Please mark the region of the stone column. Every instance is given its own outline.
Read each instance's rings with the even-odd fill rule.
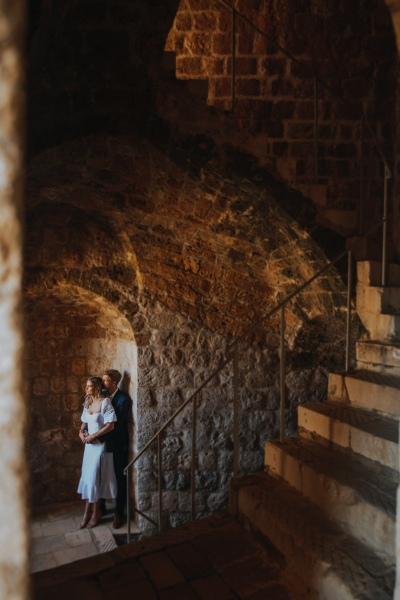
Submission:
[[[22,178],[23,113],[24,109],[23,78],[23,44],[25,4],[22,0],[0,0],[0,213],[0,379],[1,383],[0,406],[0,472],[1,476],[0,495],[1,518],[0,531],[0,597],[10,600],[21,600],[28,596],[27,484],[24,451],[26,418],[24,397],[23,359],[23,334],[21,300],[22,261],[21,212],[23,183]]]

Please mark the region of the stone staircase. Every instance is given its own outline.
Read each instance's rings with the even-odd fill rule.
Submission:
[[[396,562],[396,493],[398,484],[400,393],[400,265],[390,265],[387,288],[380,287],[380,263],[365,261],[358,263],[357,310],[371,338],[357,342],[357,368],[349,374],[330,374],[326,403],[311,403],[298,408],[299,435],[284,442],[267,442],[265,452],[265,472],[232,483],[231,507],[246,525],[269,539],[285,556],[289,584],[295,598],[311,600],[389,600],[393,594]]]

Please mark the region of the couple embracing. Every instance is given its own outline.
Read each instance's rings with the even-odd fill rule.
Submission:
[[[105,499],[116,498],[115,514],[113,526],[116,530],[124,524],[124,512],[126,501],[126,477],[123,472],[128,462],[128,444],[129,440],[128,425],[128,419],[130,407],[130,398],[117,387],[122,375],[115,369],[104,370],[103,377],[89,377],[86,384],[86,394],[79,433],[79,437],[85,446],[82,467],[82,472],[78,487],[78,491],[85,502],[85,509],[82,521],[79,528],[92,528],[97,525],[105,509]]]

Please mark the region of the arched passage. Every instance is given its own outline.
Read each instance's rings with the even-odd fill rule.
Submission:
[[[77,499],[76,490],[82,459],[82,445],[77,434],[80,423],[85,382],[88,376],[101,374],[104,369],[117,368],[124,376],[122,384],[133,400],[133,411],[136,405],[137,371],[137,349],[132,328],[124,316],[109,302],[93,293],[73,285],[61,285],[45,291],[27,291],[26,302],[28,353],[28,386],[30,413],[30,424],[27,444],[29,469],[31,477],[32,501],[34,506]]]
[[[55,322],[59,318],[60,335],[66,336],[64,319],[76,318],[78,349],[85,348],[76,363],[77,370],[97,365],[88,339],[92,338],[94,347],[108,344],[109,333],[104,333],[107,307],[135,332],[138,371],[134,445],[140,451],[178,407],[218,365],[230,341],[292,290],[326,263],[326,257],[294,219],[280,209],[272,195],[240,177],[209,165],[200,166],[184,152],[172,156],[163,148],[136,137],[90,136],[44,152],[31,160],[28,181],[29,206],[27,236],[26,279],[31,312],[39,311],[45,331],[47,312],[40,309],[51,295]],[[296,405],[312,397],[318,398],[325,378],[317,347],[329,348],[325,329],[335,335],[334,314],[343,301],[343,286],[337,274],[332,274],[316,284],[305,297],[287,311],[287,338],[292,350],[288,363],[288,397],[291,408],[288,426],[294,426]],[[241,351],[241,466],[250,472],[262,468],[263,440],[277,435],[277,387],[279,363],[277,358],[279,318],[254,333],[259,344]],[[232,458],[232,379],[229,368],[204,389],[199,400],[197,498],[198,515],[224,508]],[[191,430],[191,417],[186,412],[176,420],[163,436],[163,498],[169,513],[168,524],[176,525],[189,518]],[[140,461],[135,477],[139,509],[156,520],[158,500],[157,487],[158,464],[155,446]],[[38,386],[44,385],[38,404],[56,395],[50,380],[36,374]],[[51,427],[46,426],[44,456],[57,450]],[[50,465],[37,456],[38,483],[57,462],[56,455]],[[77,402],[77,381],[87,376],[79,373],[71,381],[67,396]],[[69,386],[64,372],[73,368],[67,360],[55,385]],[[340,352],[329,346],[330,361],[340,360]],[[104,356],[108,365],[116,350],[109,345]],[[117,339],[126,339],[122,329],[117,324]],[[331,314],[327,323],[321,321],[324,310]],[[61,438],[58,423],[53,434]],[[312,344],[318,330],[318,344]],[[34,369],[41,362],[35,357]],[[87,338],[81,346],[83,331]],[[73,472],[62,476],[73,478]]]

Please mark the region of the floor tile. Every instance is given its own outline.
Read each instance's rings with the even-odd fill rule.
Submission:
[[[106,600],[125,600],[129,599],[142,600],[157,600],[158,598],[157,594],[154,587],[152,585],[148,580],[143,580],[136,583],[114,589],[109,592],[105,595]]]
[[[216,575],[213,575],[206,578],[194,580],[190,584],[202,600],[236,600],[237,596],[233,594],[227,585]]]
[[[48,509],[47,514],[48,520],[51,521],[63,520],[67,517],[80,516],[84,511],[84,502],[78,502],[76,503],[66,503],[59,505],[53,505]]]
[[[159,592],[159,596],[160,600],[198,600],[199,597],[190,586],[187,582],[185,582],[171,588],[166,589]]]
[[[75,547],[93,542],[92,537],[89,530],[85,529],[81,529],[83,530],[79,530],[65,533],[64,535],[67,545],[71,547]]]
[[[135,544],[119,547],[104,555],[97,549],[109,536],[107,523],[94,529],[65,533],[66,539],[73,544],[92,538],[92,543],[68,547],[32,559],[32,569],[36,569],[32,576],[33,600],[68,600],[72,598],[92,600],[125,600],[129,598],[146,600],[290,600],[290,596],[281,581],[283,565],[276,551],[270,551],[256,542],[234,518],[223,514],[193,522],[184,527],[160,533],[150,538],[143,538]],[[37,540],[47,541],[52,537]],[[242,547],[242,555],[237,551]],[[58,568],[54,568],[54,562],[58,564]],[[43,558],[42,564],[38,559]]]
[[[145,556],[140,559],[140,563],[147,572],[157,589],[161,589],[166,588],[181,582],[185,579],[182,573],[174,564],[165,552],[155,552]]]
[[[54,552],[53,555],[57,564],[60,565],[72,562],[91,556],[95,555],[99,553],[97,547],[92,541],[91,543],[76,547],[70,547]]]
[[[63,534],[67,532],[74,531],[77,529],[76,523],[72,517],[67,519],[55,520],[51,522],[43,523],[41,529],[44,537],[48,536],[52,536],[60,534]]]
[[[137,560],[133,561],[129,561],[106,571],[100,575],[99,579],[102,589],[108,590],[127,585],[147,578],[144,570]]]
[[[47,554],[39,555],[31,557],[30,566],[30,572],[33,573],[44,570],[51,569],[57,566],[56,561],[52,553]]]
[[[30,531],[32,543],[31,558],[31,569],[41,570],[40,565],[44,565],[43,570],[55,566],[55,560],[50,558],[37,561],[36,557],[41,556],[69,548],[77,548],[94,544],[97,552],[102,553],[108,552],[118,547],[114,534],[118,535],[118,544],[125,543],[123,536],[128,530],[127,523],[117,531],[112,528],[114,516],[114,506],[112,502],[106,502],[107,512],[96,528],[79,530],[79,526],[82,520],[84,505],[81,501],[73,502],[33,508],[32,513]],[[63,565],[69,556],[72,562],[77,560],[77,554],[69,552],[62,556]],[[138,534],[137,524],[131,521],[131,531],[132,535]],[[83,550],[84,556],[87,551]],[[44,541],[39,542],[40,538]]]
[[[110,530],[107,526],[99,526],[90,530],[92,538],[98,548],[99,552],[107,552],[118,547],[113,536]]]
[[[69,600],[73,599],[78,600],[104,600],[104,597],[98,585],[91,581],[87,581],[80,579],[73,579],[70,581],[65,582],[63,586],[49,586],[32,595],[33,600]]]
[[[33,540],[32,545],[32,555],[35,556],[52,553],[63,549],[67,547],[67,543],[65,539],[64,535],[58,535],[54,536],[49,536]]]
[[[187,544],[180,544],[171,548],[167,549],[167,553],[172,560],[188,579],[192,579],[204,577],[213,573],[214,569],[207,560],[194,549],[190,544],[186,543]]]

